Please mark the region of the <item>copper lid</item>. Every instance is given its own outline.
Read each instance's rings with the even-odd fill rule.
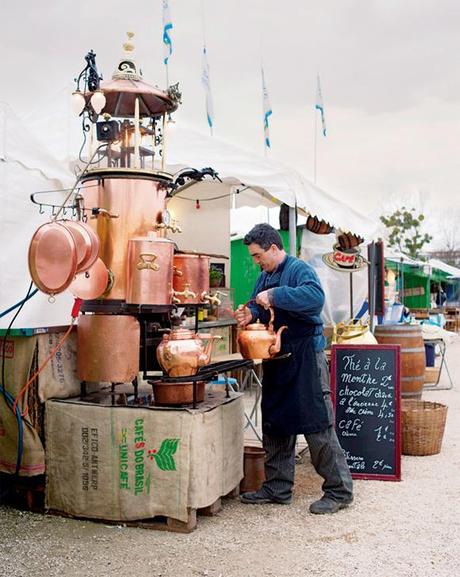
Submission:
[[[245,330],[262,331],[267,330],[267,329],[266,325],[262,324],[258,319],[255,323],[250,324],[245,327]]]
[[[134,45],[132,41],[134,33],[128,32],[128,39],[123,45],[123,54],[111,80],[102,82],[99,88],[107,100],[102,112],[109,114],[113,117],[122,117],[127,118],[134,117],[135,103],[137,97],[139,100],[139,117],[155,117],[177,109],[181,96],[176,86],[169,87],[166,92],[143,81],[141,71],[134,60]],[[86,100],[90,100],[94,92],[89,92],[84,94]]]
[[[184,328],[177,328],[172,330],[169,336],[171,340],[180,340],[191,339],[195,338],[195,334],[192,330]]]
[[[100,83],[100,89],[104,94],[106,101],[103,112],[109,114],[113,117],[121,117],[128,118],[134,116],[135,102],[136,97],[139,97],[139,111],[140,117],[151,117],[158,116],[166,112],[172,112],[177,109],[178,105],[167,93],[156,87],[150,85],[141,80],[134,80],[126,79],[116,79]],[[85,98],[90,99],[93,93],[86,93]]]

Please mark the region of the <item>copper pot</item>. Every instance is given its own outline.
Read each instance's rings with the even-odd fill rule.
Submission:
[[[270,306],[270,321],[268,327],[258,321],[248,325],[241,329],[238,336],[238,342],[241,355],[246,359],[267,359],[271,358],[281,350],[281,334],[286,326],[280,327],[276,333],[273,328],[274,316],[274,310]]]
[[[127,285],[126,296],[126,302],[134,304],[171,304],[172,300],[173,265],[174,242],[164,238],[159,238],[139,237],[141,238],[130,239],[128,243]]]
[[[173,383],[158,381],[151,381],[154,397],[155,404],[160,405],[180,405],[193,403],[193,390],[194,384],[190,380],[189,382]],[[195,402],[203,402],[205,395],[205,381],[199,381],[195,382],[196,392]]]
[[[174,273],[173,280],[174,296],[180,303],[187,304],[196,304],[205,302],[210,299],[209,290],[209,267],[210,257],[200,254],[181,253],[174,255]]]
[[[126,294],[128,241],[133,237],[146,236],[154,224],[162,221],[162,215],[166,204],[165,200],[167,189],[163,185],[159,176],[133,173],[129,178],[117,177],[116,171],[107,170],[89,174],[82,179],[84,185],[80,191],[83,198],[83,207],[88,210],[94,209],[95,214],[88,221],[100,238],[101,246],[99,255],[114,275],[114,285],[104,298],[125,300]]]
[[[188,376],[196,374],[199,368],[210,363],[211,355],[211,349],[213,340],[222,338],[218,335],[202,334],[199,335],[188,329],[178,328],[180,329],[173,329],[170,334],[164,334],[161,343],[158,345],[156,353],[158,362],[162,368],[169,377],[177,377]],[[201,339],[206,339],[208,342],[206,347]]]
[[[117,315],[87,314],[79,317],[77,335],[78,346],[77,351],[77,369],[78,377],[82,380],[92,382],[106,382],[119,383],[130,382],[136,377],[139,370],[140,325],[136,318],[128,315]]]

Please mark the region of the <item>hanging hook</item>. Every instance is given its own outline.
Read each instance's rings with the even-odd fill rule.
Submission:
[[[55,217],[56,215],[55,208],[56,210],[56,205],[52,205],[52,217]]]
[[[43,205],[41,204],[39,204],[39,214],[45,214],[45,212],[43,208]]]

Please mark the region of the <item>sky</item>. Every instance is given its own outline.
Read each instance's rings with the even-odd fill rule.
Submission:
[[[426,230],[436,237],[432,247],[443,248],[448,239],[460,246],[459,156],[460,116],[460,74],[457,67],[460,48],[460,3],[456,0],[276,0],[170,0],[173,51],[169,67],[169,83],[180,82],[184,102],[175,117],[204,132],[208,131],[201,75],[203,41],[207,48],[214,108],[214,136],[264,155],[261,68],[262,62],[271,105],[269,157],[285,162],[314,181],[316,148],[316,184],[362,212],[377,218],[403,205],[415,208],[426,215]],[[99,69],[108,80],[118,62],[127,30],[135,33],[136,58],[146,81],[164,88],[166,79],[163,57],[161,0],[78,0],[49,0],[45,1],[1,2],[0,46],[4,61],[0,97],[30,124],[36,123],[45,107],[67,107],[74,80],[84,66],[84,54],[94,48]],[[317,73],[321,80],[328,137],[321,136],[318,124],[315,148],[315,101]]]

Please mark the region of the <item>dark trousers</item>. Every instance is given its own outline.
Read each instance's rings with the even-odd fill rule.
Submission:
[[[325,495],[339,501],[351,501],[353,493],[353,487],[351,475],[347,464],[344,452],[339,443],[333,424],[333,409],[330,395],[329,372],[325,356],[323,352],[317,354],[317,359],[325,402],[327,407],[331,425],[325,430],[305,436],[309,449],[312,463],[316,471],[324,480],[322,488]],[[284,499],[291,497],[295,473],[295,455],[296,435],[281,437],[263,434],[263,445],[266,452],[265,468],[266,480],[263,485],[263,489],[269,496]]]

